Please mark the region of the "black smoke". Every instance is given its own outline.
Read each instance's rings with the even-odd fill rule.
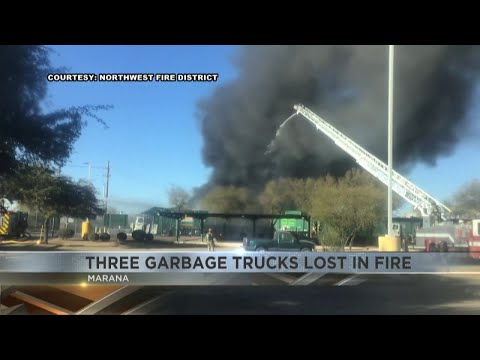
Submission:
[[[204,189],[217,185],[240,185],[258,188],[271,178],[282,177],[307,177],[327,174],[342,175],[355,164],[353,160],[300,116],[289,122],[282,131],[271,154],[265,155],[268,145],[274,138],[279,125],[294,112],[293,105],[301,102],[385,162],[387,152],[388,46],[331,46],[254,46],[241,48],[235,59],[238,77],[226,85],[220,87],[209,97],[198,104],[202,132],[204,140],[203,158],[206,165],[213,168],[212,177]],[[434,164],[437,158],[452,151],[466,129],[466,116],[480,71],[480,46],[395,46],[394,119],[394,168],[405,169],[419,161]]]

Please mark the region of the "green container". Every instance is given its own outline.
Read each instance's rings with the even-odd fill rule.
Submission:
[[[308,232],[309,228],[309,223],[305,218],[301,219],[293,219],[281,218],[276,221],[275,228],[276,230],[280,230],[285,229],[290,231],[301,232]],[[294,210],[289,210],[284,212],[284,215],[303,215],[302,211]]]
[[[127,228],[128,226],[128,215],[124,214],[106,214],[104,217],[104,226],[110,228]]]

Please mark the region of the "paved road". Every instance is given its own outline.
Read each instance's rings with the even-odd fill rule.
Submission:
[[[11,307],[24,303],[27,307],[27,312],[35,314],[56,313],[115,314],[480,314],[480,275],[367,275],[329,274],[321,276],[294,277],[291,275],[273,276],[266,274],[251,274],[250,284],[245,286],[171,286],[121,287],[95,286],[78,289],[74,288],[54,286],[21,287],[9,290],[10,295],[3,296],[2,306]]]
[[[451,275],[447,276],[431,275],[361,275],[344,284],[332,274],[306,286],[266,286],[157,288],[156,298],[135,309],[134,314],[480,314],[480,276]]]

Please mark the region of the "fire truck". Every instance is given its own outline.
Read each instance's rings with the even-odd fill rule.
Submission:
[[[423,227],[416,230],[416,245],[428,251],[457,251],[461,250],[468,251],[470,257],[480,259],[480,220],[474,220],[457,223],[448,220],[447,214],[451,213],[449,208],[431,196],[397,172],[392,169],[392,190],[421,212],[423,220]],[[370,153],[302,104],[294,105],[295,112],[282,123],[277,132],[277,136],[284,125],[295,116],[300,114],[335,143],[339,147],[355,159],[359,165],[383,183],[388,186],[388,166],[379,159]],[[273,146],[273,140],[269,147]]]
[[[13,206],[8,199],[2,198],[0,201],[0,237],[14,237],[18,238],[25,235],[26,230],[28,226],[28,214],[24,212],[16,211],[12,211]]]
[[[440,223],[438,223],[431,227],[418,229],[416,232],[416,246],[424,249],[429,252],[448,251],[467,251],[470,258],[480,259],[480,220],[451,220]]]

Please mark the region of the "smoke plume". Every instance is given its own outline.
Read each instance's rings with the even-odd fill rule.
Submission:
[[[388,46],[255,46],[242,48],[234,60],[239,75],[235,80],[219,88],[209,97],[198,104],[201,127],[204,140],[203,158],[206,165],[214,169],[207,188],[213,185],[240,185],[255,188],[261,187],[268,179],[279,177],[307,177],[327,174],[340,175],[355,164],[353,160],[300,116],[288,122],[275,142],[275,149],[270,155],[265,155],[268,144],[272,141],[280,124],[294,112],[293,104],[302,103],[369,151],[386,162],[387,152]],[[395,46],[394,117],[394,168],[402,170],[419,161],[434,164],[437,158],[452,151],[466,129],[466,117],[480,70],[480,46]]]

